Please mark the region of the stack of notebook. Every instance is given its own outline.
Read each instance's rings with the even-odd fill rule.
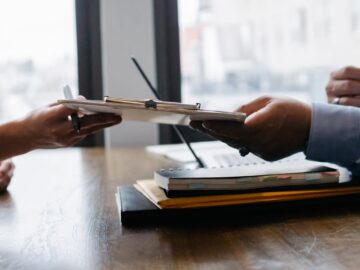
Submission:
[[[190,170],[184,169],[168,169],[155,172],[154,179],[136,181],[133,187],[119,187],[117,195],[118,204],[122,215],[126,211],[132,211],[145,213],[149,210],[162,210],[217,207],[291,201],[297,201],[353,194],[360,193],[360,187],[348,182],[349,174],[343,169],[332,165],[309,161],[304,160],[241,165],[227,168],[211,168]]]
[[[185,169],[170,169],[157,171],[154,175],[154,179],[157,185],[163,189],[169,197],[187,196],[194,195],[202,195],[246,192],[262,190],[297,189],[318,186],[322,186],[339,182],[339,171],[334,167],[325,166],[325,164],[301,159],[296,160],[290,159],[286,159],[282,161],[274,162],[249,163],[236,166],[215,168],[202,168],[193,170]]]

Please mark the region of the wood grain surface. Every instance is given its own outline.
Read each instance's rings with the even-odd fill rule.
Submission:
[[[307,209],[278,214],[269,212],[261,215],[255,214],[224,222],[219,221],[200,223],[189,222],[180,224],[131,227],[123,227],[119,220],[114,194],[118,185],[131,184],[138,179],[151,178],[154,169],[171,166],[168,162],[149,155],[141,148],[123,148],[110,150],[98,149],[74,149],[50,151],[38,151],[16,158],[16,174],[8,192],[0,195],[0,269],[257,269],[360,269],[360,214],[359,207],[351,203],[339,206],[330,205],[321,209]]]

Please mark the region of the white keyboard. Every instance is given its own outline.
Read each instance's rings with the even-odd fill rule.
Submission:
[[[207,167],[228,167],[240,165],[246,165],[260,163],[267,163],[266,161],[250,153],[245,157],[241,157],[238,150],[231,148],[225,144],[217,141],[213,142],[200,142],[191,144],[195,152]],[[192,163],[196,161],[187,147],[183,144],[170,144],[168,145],[147,146],[147,151],[173,160],[185,163]],[[299,159],[304,160],[304,154],[300,153],[276,162],[285,162],[297,160]]]

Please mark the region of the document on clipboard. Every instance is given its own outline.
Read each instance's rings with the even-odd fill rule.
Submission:
[[[180,125],[188,125],[191,120],[198,120],[202,121],[209,120],[234,121],[242,123],[246,119],[246,114],[237,112],[230,112],[206,110],[201,109],[199,103],[195,104],[188,104],[150,99],[143,100],[120,98],[105,97],[104,100],[78,100],[74,99],[66,100],[58,100],[58,103],[66,106],[66,107],[78,110],[85,114],[104,113],[113,113],[122,116],[123,121],[133,121],[150,122],[163,124]]]

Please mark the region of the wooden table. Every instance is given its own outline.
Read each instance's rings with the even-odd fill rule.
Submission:
[[[330,206],[319,211],[291,213],[273,219],[272,214],[261,216],[245,217],[235,222],[200,224],[165,225],[148,227],[123,227],[120,222],[114,196],[117,185],[133,183],[137,179],[151,177],[153,170],[170,164],[150,156],[142,148],[122,149],[115,150],[91,149],[76,149],[35,152],[16,158],[16,174],[8,193],[0,195],[0,269],[7,269],[260,269],[360,269],[360,212],[357,206],[349,205],[338,207]]]

